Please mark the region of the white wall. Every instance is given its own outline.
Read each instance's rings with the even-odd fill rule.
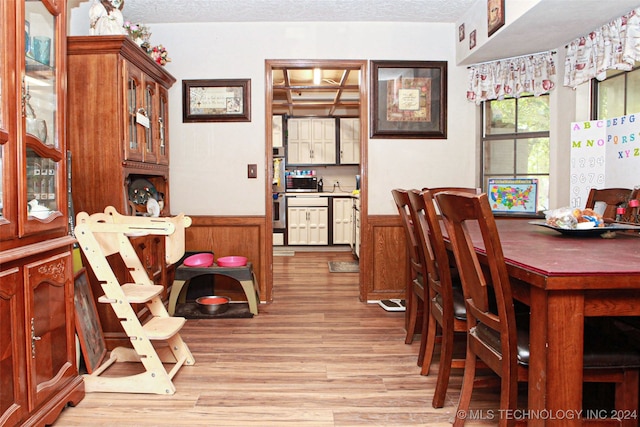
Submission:
[[[456,28],[453,24],[385,23],[234,23],[152,24],[151,43],[165,45],[172,60],[165,68],[178,80],[170,92],[170,189],[172,214],[183,212],[193,215],[265,215],[265,59],[448,60],[448,138],[444,140],[369,140],[368,189],[370,214],[393,214],[397,212],[391,197],[391,190],[396,187],[416,187],[448,185],[473,186],[476,178],[475,106],[465,100],[467,81],[466,67],[455,67]],[[252,94],[250,123],[182,123],[182,95],[181,80],[186,79],[221,79],[250,78]],[[88,3],[72,11],[70,34],[88,34]],[[256,163],[260,172],[258,179],[246,179],[248,163]]]
[[[170,93],[171,189],[171,204],[173,213],[184,212],[194,215],[263,215],[265,205],[264,183],[265,129],[265,59],[435,60],[449,60],[449,115],[448,140],[369,140],[369,174],[368,189],[370,214],[393,214],[397,211],[391,197],[391,189],[398,187],[421,187],[429,185],[475,185],[475,107],[465,100],[467,74],[465,67],[455,67],[454,24],[378,23],[218,23],[213,24],[179,24],[155,25],[151,27],[153,44],[161,43],[167,48],[172,59],[166,69],[179,80]],[[182,123],[181,79],[250,78],[252,88],[251,123],[214,123],[198,124]],[[246,179],[247,163],[257,163],[260,171],[259,180]]]
[[[164,44],[173,60],[165,68],[179,80],[170,93],[171,213],[183,212],[194,215],[263,215],[265,211],[265,59],[437,60],[449,61],[448,86],[448,140],[369,140],[369,214],[395,214],[396,210],[391,197],[391,189],[398,187],[417,187],[443,185],[475,185],[475,107],[465,100],[467,74],[465,67],[455,67],[455,24],[381,23],[215,23],[211,24],[152,24],[152,44]],[[181,79],[219,79],[223,78],[248,78],[252,81],[251,123],[182,123],[182,102]],[[258,163],[259,179],[246,179],[248,163]]]

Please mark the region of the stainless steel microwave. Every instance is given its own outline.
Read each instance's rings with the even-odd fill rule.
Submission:
[[[286,192],[318,192],[318,181],[316,176],[302,175],[287,175],[286,178]]]

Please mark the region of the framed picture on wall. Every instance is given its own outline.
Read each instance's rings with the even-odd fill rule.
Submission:
[[[505,0],[487,0],[488,32],[489,37],[505,24]]]
[[[447,61],[371,61],[371,138],[392,138],[441,139],[446,138],[447,112]]]
[[[251,121],[250,108],[250,91],[251,87],[249,79],[235,80],[225,79],[217,80],[183,80],[183,122],[232,122]]]

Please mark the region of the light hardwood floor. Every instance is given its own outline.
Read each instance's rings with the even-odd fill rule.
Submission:
[[[435,385],[437,362],[428,377],[419,376],[420,368],[416,365],[419,338],[411,345],[404,344],[404,313],[386,312],[376,304],[366,304],[358,300],[358,273],[329,273],[327,262],[331,260],[353,260],[349,252],[298,252],[293,256],[274,256],[274,302],[260,305],[260,314],[252,319],[189,320],[181,332],[196,360],[195,366],[182,367],[174,379],[177,392],[170,396],[120,393],[90,393],[75,407],[66,407],[54,426],[311,426],[315,427],[374,426],[449,426],[456,406],[462,371],[454,371],[445,407],[437,410],[430,406]],[[496,408],[497,390],[484,390],[474,394],[473,408]],[[494,425],[493,420],[467,422],[467,425]]]

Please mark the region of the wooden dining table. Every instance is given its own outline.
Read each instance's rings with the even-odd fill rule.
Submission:
[[[530,357],[528,385],[528,407],[526,412],[518,414],[527,418],[529,426],[576,426],[582,424],[582,417],[592,418],[612,415],[603,412],[589,413],[580,412],[582,406],[584,317],[615,316],[640,316],[640,237],[637,232],[617,232],[608,238],[596,235],[578,236],[565,235],[522,219],[496,219],[504,255],[515,298],[530,306]],[[482,243],[475,239],[478,254],[484,255]],[[639,414],[627,414],[633,417]]]

